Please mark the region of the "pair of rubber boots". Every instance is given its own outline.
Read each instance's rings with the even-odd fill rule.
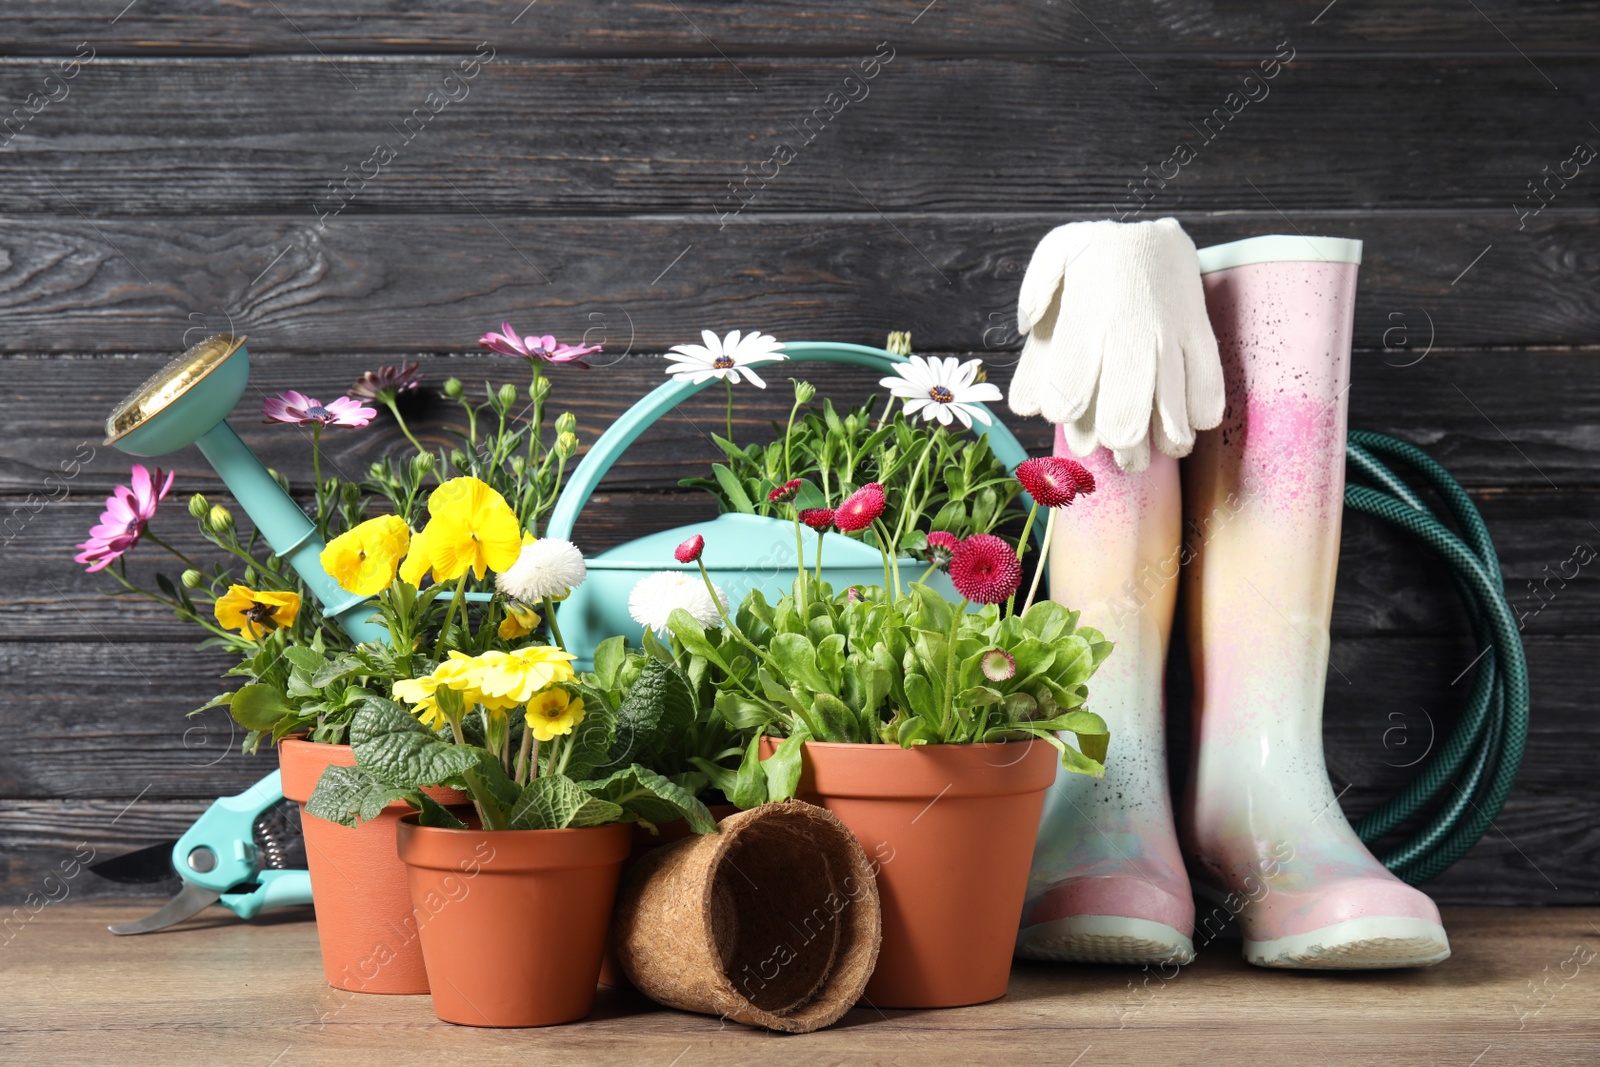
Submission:
[[[1352,324],[1360,241],[1268,235],[1200,251],[1205,300],[1222,359],[1228,400],[1222,426],[1202,434],[1184,464],[1154,452],[1145,472],[1125,475],[1104,448],[1087,460],[1098,488],[1059,515],[1050,557],[1052,595],[1117,644],[1091,683],[1091,705],[1112,727],[1112,751],[1103,780],[1062,773],[1045,806],[1017,948],[1019,957],[1080,962],[1185,963],[1236,918],[1248,962],[1267,967],[1359,969],[1428,965],[1449,957],[1449,943],[1432,900],[1383,869],[1350,828],[1329,783],[1322,750],[1322,710],[1341,522]],[[1164,733],[1164,675],[1175,602],[1181,585],[1194,687],[1192,757],[1177,825],[1168,791]]]

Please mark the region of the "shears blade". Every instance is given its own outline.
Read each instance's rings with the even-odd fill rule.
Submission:
[[[115,882],[138,884],[164,881],[178,877],[172,866],[171,857],[176,840],[159,843],[131,852],[111,857],[90,865],[88,869],[99,876]]]
[[[128,923],[109,926],[110,933],[121,935],[143,934],[167,928],[191,917],[220,900],[222,892],[206,889],[186,881],[179,893],[154,913]]]

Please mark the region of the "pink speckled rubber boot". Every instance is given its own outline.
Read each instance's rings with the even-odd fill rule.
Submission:
[[[1156,452],[1144,473],[1125,474],[1104,447],[1083,461],[1096,477],[1097,489],[1057,515],[1050,558],[1052,598],[1080,613],[1080,624],[1098,628],[1117,645],[1091,681],[1091,704],[1111,728],[1111,746],[1102,780],[1061,771],[1046,800],[1016,952],[1033,959],[1129,964],[1191,961],[1194,905],[1177,838],[1167,782],[1163,680],[1180,567],[1181,512],[1177,461]],[[1058,430],[1056,455],[1070,455]]]
[[[1231,913],[1239,918],[1247,961],[1269,967],[1354,969],[1420,966],[1445,960],[1451,951],[1433,901],[1387,872],[1364,847],[1344,818],[1327,776],[1322,747],[1323,694],[1328,672],[1329,630],[1340,534],[1352,323],[1360,242],[1273,235],[1200,251],[1208,310],[1220,349],[1228,394],[1223,425],[1200,435],[1185,468],[1186,545],[1194,558],[1182,569],[1188,637],[1195,679],[1193,753],[1180,830],[1197,889],[1217,902],[1197,923],[1202,935],[1213,934]]]

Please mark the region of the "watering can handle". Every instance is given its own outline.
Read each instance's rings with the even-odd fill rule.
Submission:
[[[653,423],[691,396],[712,384],[669,380],[639,400],[621,416],[600,437],[577,466],[559,498],[547,524],[546,536],[570,539],[579,513],[617,458]],[[850,344],[819,342],[793,342],[783,345],[789,362],[826,362],[847,364],[885,372],[907,359],[882,349]],[[994,455],[1012,471],[1029,456],[1004,424],[997,419],[987,430]],[[986,410],[982,404],[971,405]]]

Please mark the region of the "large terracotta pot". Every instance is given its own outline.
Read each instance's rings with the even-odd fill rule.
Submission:
[[[1045,793],[1056,779],[1056,750],[1042,741],[984,745],[924,745],[905,750],[893,745],[805,742],[799,797],[829,809],[854,833],[877,872],[883,923],[882,948],[863,1000],[881,1008],[935,1008],[981,1003],[1005,995],[1028,874]],[[768,755],[776,743],[767,740],[762,745]]]
[[[629,853],[632,828],[623,823],[580,829],[491,831],[442,829],[417,825],[417,815],[408,815],[399,822],[396,846],[406,869],[436,1014],[444,1021],[474,1026],[525,1027],[551,1025],[582,1019],[591,1009],[622,866]]]
[[[399,818],[410,810],[403,802],[389,805],[378,817],[352,829],[307,815],[303,810],[326,766],[355,766],[353,750],[347,745],[332,745],[287,738],[278,744],[284,797],[299,803],[325,975],[330,986],[356,992],[411,995],[428,993],[429,988],[404,868],[396,852],[396,829]],[[453,790],[431,789],[427,793],[448,807],[469,803],[468,795]]]

